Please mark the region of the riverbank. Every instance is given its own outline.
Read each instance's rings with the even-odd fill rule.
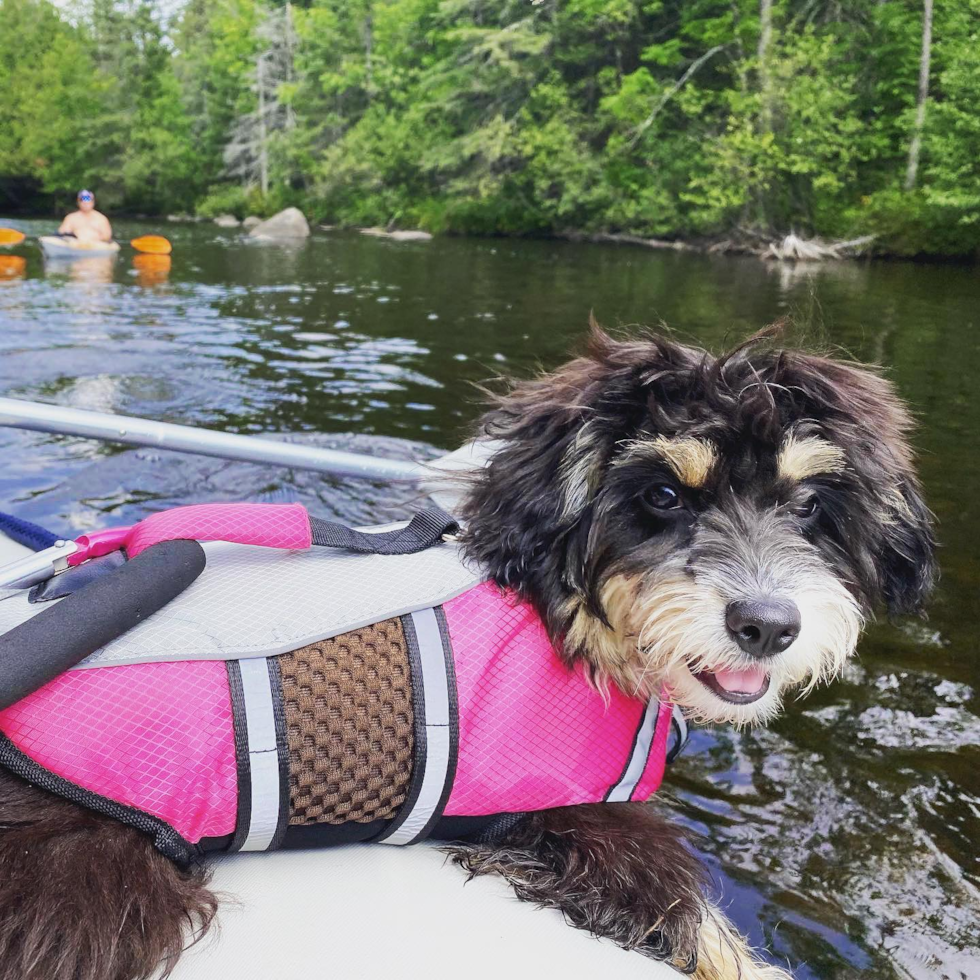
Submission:
[[[741,233],[721,238],[687,241],[658,239],[626,234],[605,233],[593,234],[571,232],[558,236],[571,241],[604,244],[631,245],[660,250],[685,251],[707,254],[749,255],[769,260],[793,262],[812,262],[864,257],[872,254],[877,236],[867,235],[844,241],[824,241],[818,238],[806,238],[790,233],[779,238],[773,238],[760,234]]]
[[[874,259],[969,263],[980,262],[980,243],[972,254],[950,254],[924,252],[910,255],[889,249],[878,235],[868,234],[842,240],[828,240],[815,236],[809,237],[792,232],[783,235],[740,229],[721,235],[686,238],[657,238],[617,232],[590,232],[575,230],[550,233],[498,233],[476,234],[469,232],[444,231],[440,234],[421,229],[318,223],[315,227],[322,232],[355,231],[365,235],[399,241],[428,241],[438,237],[451,238],[555,240],[604,245],[631,246],[653,250],[715,255],[751,256],[770,261],[793,262],[816,262],[876,258]],[[210,219],[202,216],[168,215],[167,222],[198,223],[212,221],[222,227],[247,226],[250,221],[259,221],[252,215],[240,220],[223,215]]]
[[[560,240],[578,243],[635,247],[657,251],[687,252],[692,254],[750,256],[769,261],[803,263],[860,259],[901,260],[938,263],[973,264],[980,262],[980,238],[974,251],[955,253],[920,251],[908,252],[890,247],[888,238],[873,233],[840,240],[833,240],[791,232],[780,234],[740,228],[710,236],[651,237],[619,232],[591,232],[573,229],[548,233],[490,232],[478,233],[450,229],[438,232],[417,228],[366,226],[342,222],[332,223],[310,220],[311,226],[322,232],[353,231],[364,235],[406,242],[428,241],[435,238],[523,240]],[[214,225],[227,230],[241,229],[245,233],[269,215],[261,208],[259,214],[240,215],[232,213],[210,215],[183,213],[157,214],[117,211],[112,215],[119,221],[137,221],[147,226]],[[15,215],[14,221],[46,220],[47,216],[36,212]],[[63,209],[55,209],[49,218],[53,222],[62,220]]]

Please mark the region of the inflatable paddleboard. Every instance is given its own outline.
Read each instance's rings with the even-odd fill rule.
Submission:
[[[39,236],[38,241],[46,257],[59,259],[114,256],[120,249],[120,245],[116,242],[81,242],[71,237],[53,236]]]

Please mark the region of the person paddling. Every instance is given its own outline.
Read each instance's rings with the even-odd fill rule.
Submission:
[[[77,196],[78,210],[67,215],[59,227],[58,234],[74,236],[81,242],[110,242],[112,238],[112,229],[109,221],[105,215],[95,209],[95,196],[90,190],[80,190]]]

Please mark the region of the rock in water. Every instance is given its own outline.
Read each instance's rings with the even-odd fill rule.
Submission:
[[[293,206],[282,211],[251,229],[249,233],[251,237],[274,240],[298,239],[308,237],[310,233],[308,222],[300,210]]]
[[[249,215],[242,221],[242,226],[245,230],[249,230],[261,224],[262,223],[262,219],[254,215]]]
[[[239,227],[240,222],[234,215],[228,214],[223,214],[218,216],[214,219],[214,223],[220,227],[229,228]]]

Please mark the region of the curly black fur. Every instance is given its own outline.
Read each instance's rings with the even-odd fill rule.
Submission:
[[[891,614],[920,611],[935,578],[933,518],[923,500],[907,438],[913,423],[889,382],[867,368],[772,346],[772,331],[765,331],[720,358],[659,336],[626,341],[613,340],[594,324],[586,353],[552,373],[518,385],[500,398],[481,424],[480,434],[501,442],[487,467],[479,475],[465,503],[466,546],[497,582],[534,604],[559,646],[570,625],[569,597],[579,597],[594,617],[604,619],[600,589],[624,557],[650,537],[653,530],[637,499],[637,485],[608,479],[625,443],[633,440],[682,435],[708,440],[719,448],[723,461],[708,492],[717,496],[765,481],[777,448],[788,431],[823,437],[845,451],[845,471],[817,482],[823,506],[815,543],[867,612],[883,602]],[[564,466],[588,453],[596,490],[579,509],[569,512],[555,486]],[[588,654],[563,645],[571,660]]]
[[[692,972],[697,962],[697,931],[706,911],[702,893],[706,880],[705,870],[686,845],[686,834],[650,805],[640,804],[572,806],[530,815],[518,829],[493,844],[459,845],[449,849],[454,861],[474,876],[499,873],[510,882],[521,899],[561,911],[570,924],[658,960],[668,961],[685,972]]]
[[[0,769],[0,980],[141,980],[169,973],[185,946],[203,936],[216,916],[217,900],[208,887],[208,873],[201,867],[181,869],[154,848],[151,838],[132,828],[51,795]]]

